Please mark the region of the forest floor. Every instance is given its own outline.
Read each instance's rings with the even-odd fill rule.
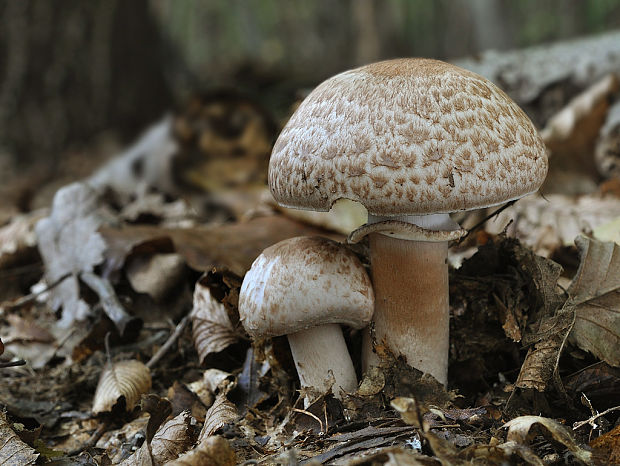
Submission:
[[[335,214],[318,215],[280,208],[271,200],[265,181],[271,146],[284,122],[275,121],[261,105],[237,92],[216,92],[193,99],[185,108],[150,128],[136,144],[109,160],[110,146],[66,155],[60,176],[53,180],[35,172],[5,181],[2,192],[7,202],[0,207],[0,374],[0,464],[287,464],[406,465],[456,464],[620,464],[620,179],[613,169],[603,173],[579,168],[576,158],[607,167],[620,157],[620,132],[601,135],[604,128],[613,127],[611,104],[618,86],[612,83],[602,92],[592,83],[579,94],[592,105],[577,105],[565,95],[563,109],[578,122],[555,139],[546,139],[552,149],[550,175],[541,192],[494,211],[463,213],[455,217],[470,234],[450,246],[450,351],[448,388],[414,369],[377,343],[380,366],[362,376],[359,357],[354,358],[361,384],[355,392],[342,394],[301,392],[286,337],[252,341],[239,323],[238,298],[244,275],[264,248],[284,239],[314,234],[345,242],[347,233],[366,221],[360,207],[344,203]],[[350,355],[361,355],[362,331],[344,329]],[[352,248],[366,267],[369,263],[367,242]]]

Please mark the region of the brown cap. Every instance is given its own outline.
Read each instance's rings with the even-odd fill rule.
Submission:
[[[239,311],[242,324],[250,336],[277,336],[293,333],[321,325],[338,323],[357,328],[364,327],[370,322],[374,308],[374,296],[371,283],[365,269],[357,257],[347,247],[328,239],[317,237],[298,237],[282,241],[268,248],[257,258],[244,278],[239,299]]]
[[[442,213],[486,207],[517,198],[537,190],[546,175],[548,164],[545,146],[528,117],[503,91],[479,75],[440,61],[425,59],[396,59],[372,64],[342,73],[323,82],[301,104],[281,133],[272,152],[269,168],[269,184],[276,202],[288,207],[326,211],[341,197],[361,202],[371,214],[383,216]]]

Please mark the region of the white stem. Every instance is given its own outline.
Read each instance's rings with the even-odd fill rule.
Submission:
[[[302,387],[311,387],[323,393],[327,391],[332,379],[334,383],[332,389],[335,398],[341,399],[341,390],[352,392],[357,389],[357,377],[340,326],[336,324],[328,324],[287,335],[289,343]]]

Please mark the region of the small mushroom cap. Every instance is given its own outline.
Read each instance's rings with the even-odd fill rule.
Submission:
[[[328,239],[317,237],[298,237],[282,241],[264,250],[246,274],[240,291],[239,302],[240,319],[247,332],[253,337],[267,337],[284,335],[321,325],[338,323],[361,329],[370,322],[374,308],[374,295],[370,280],[365,269],[357,257],[346,247]]]
[[[546,176],[548,163],[545,146],[529,118],[504,92],[483,77],[444,62],[426,59],[398,59],[371,64],[339,74],[322,83],[305,99],[286,125],[275,144],[269,164],[269,185],[276,202],[288,207],[326,211],[341,197],[361,202],[371,214],[382,216],[444,213],[486,207],[515,199],[537,190]]]

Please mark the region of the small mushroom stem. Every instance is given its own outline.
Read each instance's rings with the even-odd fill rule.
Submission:
[[[326,324],[288,335],[288,340],[302,387],[310,387],[320,392],[327,392],[332,379],[334,383],[332,389],[335,398],[341,399],[341,390],[352,392],[357,389],[357,377],[339,324]]]
[[[436,242],[414,241],[398,239],[379,233],[369,234],[371,257],[371,273],[375,296],[375,312],[374,317],[375,341],[379,344],[383,343],[397,356],[401,355],[405,357],[408,364],[435,377],[438,381],[445,385],[447,380],[449,341],[449,298],[447,257],[448,241]],[[377,358],[367,341],[364,350],[364,368],[377,363]]]

